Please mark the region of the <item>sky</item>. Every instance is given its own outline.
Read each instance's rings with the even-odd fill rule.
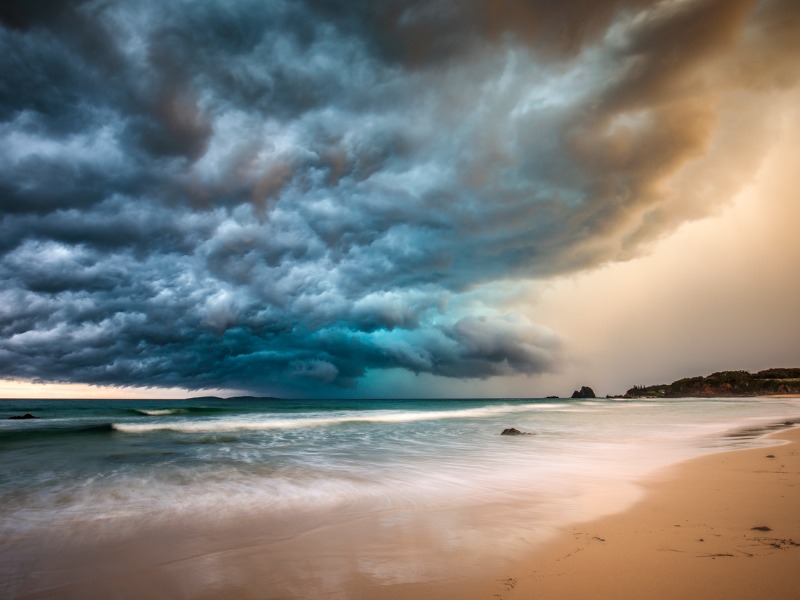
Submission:
[[[11,1],[0,12],[0,397],[179,397],[202,394],[343,397],[563,396],[586,384],[602,395],[718,370],[800,366],[800,169],[800,5],[794,0],[445,0],[372,2],[367,0]]]

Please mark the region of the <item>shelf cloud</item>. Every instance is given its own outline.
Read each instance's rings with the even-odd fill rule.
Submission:
[[[568,352],[559,333],[505,308],[485,289],[557,277],[632,258],[686,221],[712,214],[746,184],[771,136],[770,108],[799,84],[800,10],[794,0],[530,1],[490,0],[368,1],[46,2],[10,1],[0,9],[0,306],[0,377],[124,386],[229,387],[257,392],[312,393],[354,388],[370,370],[395,368],[462,380],[557,370]]]

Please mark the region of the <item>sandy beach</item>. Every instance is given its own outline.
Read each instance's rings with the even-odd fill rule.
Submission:
[[[800,580],[800,428],[778,432],[768,437],[781,445],[716,454],[687,462],[661,473],[646,485],[646,497],[627,512],[575,525],[560,532],[556,539],[504,572],[474,588],[469,597],[477,599],[665,598],[743,599],[748,598],[797,598]]]

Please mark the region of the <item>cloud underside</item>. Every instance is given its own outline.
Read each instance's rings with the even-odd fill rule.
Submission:
[[[683,222],[709,214],[745,184],[776,124],[770,108],[797,85],[800,68],[800,9],[793,0],[623,1],[500,1],[359,2],[306,0],[294,2],[12,2],[0,8],[0,209],[0,377],[136,386],[231,387],[254,390],[321,390],[329,386],[354,386],[369,369],[396,368],[460,379],[538,373],[556,368],[565,350],[558,334],[507,311],[493,293],[520,280],[542,280],[629,258]]]

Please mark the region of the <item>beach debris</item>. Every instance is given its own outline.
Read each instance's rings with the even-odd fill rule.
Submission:
[[[529,432],[524,432],[512,427],[513,428],[507,428],[502,431],[500,435],[512,436],[529,435],[535,435]]]
[[[778,540],[774,540],[771,544],[774,548],[780,549],[784,549],[788,547],[800,547],[800,544],[791,539],[782,539]]]
[[[800,544],[791,539],[766,538],[762,537],[757,537],[752,540],[772,548],[780,550],[784,550],[788,548],[795,548],[800,547]]]
[[[751,530],[756,531],[763,531],[765,532],[773,530],[770,527],[763,525],[759,526],[756,526],[751,528]]]
[[[775,455],[771,454],[767,455],[766,454],[766,458],[768,458],[772,459],[776,458]]]
[[[26,413],[22,415],[17,415],[9,417],[7,418],[10,420],[34,419],[39,418],[29,413]]]
[[[571,398],[597,398],[594,392],[591,387],[586,386],[582,386],[579,391],[577,390],[573,392]]]

